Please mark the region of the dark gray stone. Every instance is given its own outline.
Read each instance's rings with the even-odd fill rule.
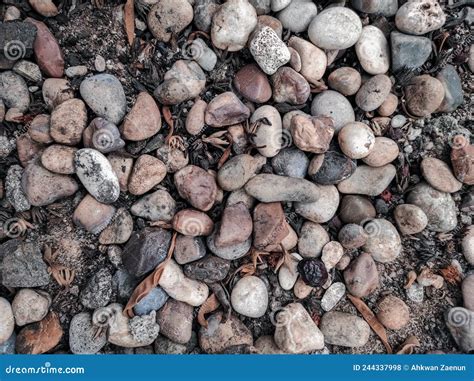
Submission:
[[[11,69],[17,61],[23,58],[30,58],[33,54],[33,46],[37,31],[37,27],[30,23],[18,21],[4,23],[0,22],[0,69]]]
[[[312,161],[308,170],[308,177],[315,183],[323,185],[330,185],[337,184],[351,176],[354,172],[356,168],[356,161],[349,158],[341,153],[334,151],[329,151],[316,156]]]
[[[80,294],[80,298],[81,302],[85,307],[90,309],[94,309],[106,306],[109,302],[112,295],[112,275],[108,269],[104,268],[93,275],[88,281],[85,287]]]
[[[445,96],[441,105],[436,112],[451,112],[457,109],[463,102],[463,92],[461,80],[454,66],[450,65],[446,65],[438,74],[436,78],[441,82],[445,90]]]
[[[169,297],[167,293],[160,287],[156,287],[151,290],[134,308],[135,314],[140,316],[149,314],[152,311],[156,311],[160,309],[165,304]]]
[[[396,72],[403,68],[414,69],[421,67],[426,62],[432,51],[431,41],[429,38],[409,35],[398,32],[391,32],[392,70]]]
[[[186,276],[193,279],[207,283],[211,283],[218,282],[224,279],[227,275],[229,271],[230,267],[230,261],[211,255],[204,258],[194,262],[185,265],[183,269]]]
[[[129,299],[138,283],[139,283],[139,279],[135,278],[124,269],[120,269],[115,272],[113,279],[113,287],[117,295],[118,302],[125,304]]]
[[[15,332],[13,332],[9,339],[0,345],[0,355],[16,354],[15,353],[16,336]]]
[[[272,166],[276,175],[303,178],[306,176],[307,169],[309,164],[309,160],[305,153],[299,149],[293,148],[287,148],[280,151],[272,160]]]

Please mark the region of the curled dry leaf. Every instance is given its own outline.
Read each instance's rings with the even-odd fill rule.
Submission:
[[[149,275],[136,287],[131,296],[123,312],[130,317],[134,317],[133,307],[141,300],[154,288],[158,286],[159,281],[163,273],[165,267],[168,263],[174,251],[177,234],[177,231],[173,235],[169,249],[166,257],[163,262],[160,263],[153,272]]]
[[[205,317],[205,315],[213,312],[219,308],[220,304],[220,303],[215,294],[213,293],[202,305],[199,310],[197,317],[198,322],[201,326],[206,328],[208,327],[208,323]]]
[[[74,280],[75,276],[75,270],[69,268],[58,263],[57,259],[59,251],[53,252],[51,246],[45,246],[43,258],[48,265],[48,272],[55,280],[59,285],[67,289],[68,289]]]
[[[440,270],[440,272],[445,281],[451,284],[460,284],[462,280],[462,277],[458,270],[455,266],[451,265],[450,265],[445,268]]]
[[[411,270],[408,274],[406,283],[404,287],[405,289],[409,289],[413,284],[416,280],[417,279],[417,275],[415,271]]]
[[[134,0],[127,0],[127,1],[124,7],[124,22],[125,30],[129,44],[132,46],[135,38],[135,23],[134,4]]]
[[[417,337],[415,336],[409,336],[397,351],[396,354],[413,354],[414,349],[415,347],[419,347],[421,345]]]
[[[347,296],[361,314],[366,321],[372,329],[379,337],[387,350],[388,354],[392,354],[393,352],[388,340],[387,334],[385,329],[368,306],[359,298],[356,297],[349,294]]]

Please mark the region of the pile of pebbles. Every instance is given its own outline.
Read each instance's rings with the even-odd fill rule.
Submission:
[[[147,22],[137,19],[135,27],[173,57],[150,92],[144,88],[131,96],[103,56],[96,56],[94,66],[81,65],[66,67],[63,49],[47,24],[61,13],[51,0],[28,0],[30,9],[2,5],[0,9],[0,158],[2,162],[0,193],[2,228],[0,232],[0,353],[109,353],[119,346],[136,353],[337,353],[339,348],[363,348],[375,333],[357,312],[339,308],[349,294],[366,301],[388,332],[401,330],[417,319],[408,307],[447,287],[444,276],[428,265],[418,271],[408,268],[399,281],[401,289],[410,280],[403,294],[383,289],[390,265],[405,260],[404,242],[423,239],[425,232],[436,233],[439,240],[448,240],[463,231],[462,249],[465,259],[451,266],[458,272],[463,304],[447,306],[444,329],[450,331],[460,352],[474,351],[474,275],[468,271],[474,264],[474,229],[470,218],[474,205],[474,151],[469,132],[457,125],[442,138],[447,156],[425,156],[417,165],[421,175],[408,188],[402,186],[407,175],[403,155],[410,152],[399,144],[416,123],[458,109],[464,102],[463,84],[458,73],[463,62],[473,71],[474,48],[458,66],[448,63],[429,71],[423,66],[434,55],[432,33],[444,29],[447,14],[436,0],[360,0],[330,2],[324,9],[311,0],[137,0]],[[73,280],[57,292],[69,293],[80,307],[67,312],[54,303],[51,284],[75,270],[55,261],[55,249],[72,256],[90,249],[99,260],[84,283]],[[164,270],[157,285],[133,307],[133,317],[122,312],[136,285],[161,264]],[[47,217],[59,215],[60,224],[68,227],[50,256],[34,237],[33,226],[47,234],[56,229]],[[207,86],[210,77],[230,63],[228,56],[240,62],[229,86],[214,93]],[[272,330],[256,337],[250,327],[259,319],[273,322]],[[193,155],[198,143],[219,156],[217,161]],[[78,231],[94,239],[87,248],[66,236]],[[205,323],[197,321],[197,313],[202,307]],[[73,204],[71,214],[60,207]],[[220,307],[206,310],[218,299]],[[185,35],[186,44],[176,47]],[[370,297],[381,290],[375,302]]]

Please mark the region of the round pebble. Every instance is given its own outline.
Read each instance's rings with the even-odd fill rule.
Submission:
[[[369,155],[374,147],[375,143],[375,137],[373,131],[368,126],[363,123],[357,122],[353,122],[345,125],[340,131],[338,135],[338,139],[341,149],[345,155],[352,159],[360,159]]]
[[[253,318],[258,318],[264,315],[267,309],[268,303],[268,292],[264,282],[260,278],[253,276],[247,276],[238,281],[232,290],[231,295],[231,302],[234,309],[237,313]]]
[[[408,306],[401,299],[397,297],[392,295],[388,295],[379,300],[377,304],[377,309],[378,311],[376,315],[378,319],[386,328],[394,330],[398,330],[402,328],[407,325],[410,319],[409,310]]]

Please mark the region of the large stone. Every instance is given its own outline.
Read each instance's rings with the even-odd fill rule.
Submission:
[[[361,253],[358,257],[351,262],[349,266],[344,272],[344,280],[348,290],[352,295],[363,298],[371,294],[379,285],[379,274],[375,263],[371,255],[366,253]]]
[[[422,66],[428,59],[432,51],[432,46],[431,41],[429,38],[404,34],[396,31],[393,31],[390,36],[391,40],[391,46],[392,70],[396,72],[404,68],[409,69],[416,69]]]
[[[338,184],[338,191],[345,194],[356,194],[372,196],[376,196],[380,194],[390,185],[396,174],[396,169],[391,163],[384,166],[376,168],[364,165],[358,166],[352,176]]]
[[[193,7],[187,0],[162,0],[155,3],[148,13],[147,18],[148,27],[153,35],[158,41],[169,42],[172,36],[176,36],[192,22],[193,18]]]
[[[346,313],[340,312],[332,311],[324,314],[321,319],[320,328],[324,336],[324,343],[346,347],[360,347],[366,344],[369,339],[371,330],[369,325],[360,317]]]
[[[395,19],[396,26],[402,32],[415,35],[422,35],[440,28],[443,26],[446,20],[446,16],[437,0],[414,0],[404,3],[398,10]]]
[[[217,194],[216,178],[199,166],[189,165],[178,171],[174,176],[174,181],[180,196],[189,202],[194,207],[203,211],[207,211],[211,209],[215,202]]]
[[[392,262],[401,254],[402,248],[401,239],[396,228],[388,220],[382,219],[373,219],[363,224],[364,229],[367,234],[368,238],[364,246],[363,247],[364,251],[372,256],[374,260],[383,263]]]
[[[154,99],[146,92],[141,92],[137,97],[136,101],[129,113],[125,116],[123,124],[120,130],[124,139],[134,141],[144,140],[151,137],[160,131],[162,124],[160,111]]]

